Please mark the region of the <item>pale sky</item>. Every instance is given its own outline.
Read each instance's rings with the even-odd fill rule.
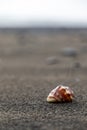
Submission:
[[[81,24],[79,23],[86,24],[87,26],[87,0],[0,0],[0,24],[1,26],[8,25],[15,25],[20,24],[18,25],[27,24],[33,25],[33,24],[50,23],[69,23],[74,23]]]

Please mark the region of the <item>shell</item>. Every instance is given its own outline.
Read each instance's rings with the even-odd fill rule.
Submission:
[[[47,102],[71,102],[73,100],[74,96],[74,94],[72,90],[67,86],[60,85],[58,86],[51,91],[47,97]]]

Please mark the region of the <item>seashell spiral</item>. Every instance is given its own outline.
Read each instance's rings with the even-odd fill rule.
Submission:
[[[60,85],[58,86],[51,91],[47,97],[47,102],[71,102],[73,100],[74,96],[74,94],[72,90],[67,86]]]

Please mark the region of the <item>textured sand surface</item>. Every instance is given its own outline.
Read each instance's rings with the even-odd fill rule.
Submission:
[[[16,43],[18,42],[14,33],[11,37],[11,34],[7,35],[3,34],[4,40],[0,36],[0,40],[5,44],[0,44],[2,50],[3,50],[0,54],[1,59],[0,64],[0,121],[0,130],[81,130],[87,130],[87,59],[87,52],[86,54],[87,41],[82,41],[80,36],[78,32],[72,35],[64,32],[63,34],[59,33],[60,34],[40,35],[41,34],[36,35],[32,33],[32,37],[28,38],[31,34],[26,34],[27,39],[27,43],[24,47]],[[49,103],[45,101],[49,92],[59,84],[69,85],[73,90],[75,94],[75,100],[70,103]],[[77,49],[79,53],[76,58],[62,56],[60,52],[64,47],[73,47]],[[47,58],[55,55],[59,62],[55,64],[47,64]],[[80,62],[80,66],[76,68],[76,62]],[[9,41],[6,40],[6,35],[7,36]],[[13,38],[14,43],[11,44]],[[85,51],[80,51],[84,49]],[[3,52],[4,50],[5,54]],[[85,45],[85,49],[84,48]]]

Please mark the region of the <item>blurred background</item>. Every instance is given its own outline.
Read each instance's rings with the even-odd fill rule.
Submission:
[[[29,71],[30,76],[41,75],[58,76],[58,71],[55,71],[58,69],[62,71],[64,68],[65,70],[71,67],[77,68],[86,67],[87,65],[86,57],[87,55],[87,1],[85,0],[31,0],[4,0],[0,0],[0,67],[0,71],[3,73],[7,73],[8,74],[12,72],[13,75],[16,71],[21,70],[25,72]],[[67,72],[60,77],[65,78],[67,73],[69,74],[68,69]]]

